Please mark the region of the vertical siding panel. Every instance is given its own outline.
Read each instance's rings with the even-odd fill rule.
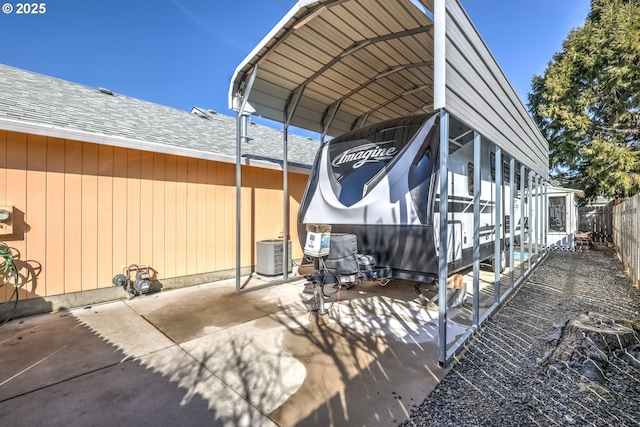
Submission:
[[[153,254],[152,258],[153,260],[152,266],[158,273],[158,277],[166,277],[165,254],[165,211],[168,207],[165,203],[165,181],[166,173],[165,154],[154,153],[153,158],[153,207],[152,211],[153,219],[153,244],[152,248]]]
[[[65,293],[76,292],[81,291],[81,286],[82,234],[81,230],[82,224],[82,201],[81,197],[82,191],[82,143],[74,141],[66,141],[65,148],[65,190],[64,194],[65,202],[65,220],[64,224],[65,236],[64,242],[65,246],[64,264],[65,270]]]
[[[29,297],[46,296],[46,241],[46,138],[42,136],[29,135],[27,145],[27,180],[26,193],[27,199],[25,215],[26,222],[29,226],[26,236],[26,252],[29,256],[23,260],[28,264],[29,274],[25,288]]]
[[[295,259],[296,248],[297,224],[296,218],[297,208],[297,201],[295,197],[297,190],[297,176],[294,174],[289,174],[289,207],[290,205],[289,214],[289,221],[290,239],[292,243],[292,255]]]
[[[163,277],[168,278],[176,277],[176,232],[177,222],[176,215],[177,211],[176,206],[177,191],[176,174],[177,160],[175,156],[167,155],[165,162],[165,221],[164,228],[165,236],[164,272]]]
[[[291,217],[292,219],[292,240],[293,256],[296,258],[302,258],[303,256],[302,248],[299,241],[299,237],[297,225],[297,218],[300,207],[300,205],[304,192],[308,178],[307,175],[295,174],[293,176],[295,184],[295,189],[292,195]]]
[[[216,260],[217,256],[216,251],[216,243],[217,237],[215,232],[217,215],[216,188],[216,163],[210,160],[207,164],[207,189],[206,202],[207,206],[206,237],[207,246],[206,255],[206,271],[216,271]]]
[[[253,198],[254,209],[256,209],[259,214],[254,216],[252,228],[253,233],[252,240],[257,242],[258,241],[266,239],[265,232],[265,224],[271,214],[268,209],[264,209],[266,200],[264,192],[259,183],[263,183],[265,178],[264,169],[255,168],[255,176],[256,182],[251,184],[253,195],[252,200]]]
[[[269,200],[270,202],[270,211],[272,214],[270,218],[269,231],[273,233],[274,237],[278,238],[282,238],[284,233],[283,220],[283,198],[282,173],[270,170],[266,171],[269,178],[265,179],[264,186],[268,194],[270,194]]]
[[[122,267],[126,265],[128,257],[127,252],[128,242],[127,233],[128,225],[127,221],[128,217],[128,150],[124,148],[114,147],[113,152],[113,216],[112,231],[113,235],[112,246],[112,271],[114,275],[122,272]]]
[[[27,228],[25,215],[27,210],[27,135],[21,133],[7,132],[7,155],[6,159],[7,165],[7,202],[14,207],[13,234],[8,244],[13,250],[15,256],[17,256],[17,267],[20,269],[19,274],[27,274],[24,261],[29,259],[28,256],[25,238]],[[25,299],[27,295],[23,287],[25,282],[22,279],[19,283],[21,287],[18,294],[20,299]]]
[[[187,275],[187,194],[188,190],[187,175],[188,163],[186,157],[177,157],[176,162],[176,237],[175,258],[176,266],[175,273],[176,277]]]
[[[97,288],[97,262],[98,256],[97,245],[98,229],[97,206],[97,185],[98,163],[98,147],[96,144],[84,143],[83,147],[82,164],[82,272],[82,290],[88,290]]]
[[[215,181],[215,203],[211,206],[214,213],[214,224],[212,228],[212,235],[214,239],[214,250],[215,254],[214,265],[214,270],[216,271],[225,269],[224,251],[225,245],[225,228],[230,228],[234,227],[234,223],[225,223],[225,211],[233,208],[234,205],[229,206],[223,205],[224,189],[222,184],[221,175],[224,165],[221,163],[216,162],[216,167],[214,179]]]
[[[153,199],[154,194],[153,189],[153,178],[154,160],[152,152],[141,151],[141,171],[140,208],[140,263],[153,265],[153,209],[154,204]]]
[[[199,231],[197,227],[197,212],[198,208],[197,204],[198,174],[198,162],[196,159],[188,158],[187,163],[187,213],[187,257],[186,261],[187,269],[187,274],[195,274],[197,271],[197,238]]]
[[[278,172],[270,170],[265,170],[265,175],[260,187],[263,197],[264,209],[270,213],[263,223],[263,237],[272,239],[281,237],[283,232],[282,197],[281,183],[282,175]]]
[[[253,216],[253,208],[251,201],[251,182],[255,179],[253,175],[254,175],[255,168],[243,167],[243,175],[246,179],[242,182],[241,199],[242,206],[241,215],[241,266],[251,266],[251,244],[251,223]]]
[[[6,171],[7,163],[7,132],[3,130],[0,130],[0,205],[5,206],[10,205],[7,201],[7,169]],[[0,240],[4,241],[4,235],[0,236]]]
[[[113,228],[114,216],[114,148],[109,146],[100,145],[98,151],[98,166],[97,189],[98,194],[97,207],[97,221],[98,226],[97,235],[97,287],[108,287],[112,286],[112,277],[121,271],[113,269],[113,250],[114,232]]]
[[[47,153],[46,224],[46,282],[48,295],[58,295],[64,293],[65,273],[64,268],[65,228],[65,201],[64,197],[65,185],[65,141],[60,139],[48,138],[47,147]]]
[[[253,207],[252,229],[251,248],[253,252],[251,259],[251,264],[255,265],[258,261],[256,257],[256,242],[263,240],[274,239],[278,237],[275,229],[270,223],[270,219],[273,215],[271,205],[273,202],[271,195],[264,191],[263,186],[269,177],[267,169],[254,168],[254,182],[251,183],[251,190],[254,194]]]
[[[141,202],[140,198],[141,184],[140,180],[141,174],[140,152],[136,150],[128,150],[127,191],[127,260],[124,264],[141,263],[140,242]]]
[[[197,196],[197,229],[198,231],[196,239],[196,255],[197,273],[203,273],[207,271],[207,236],[208,232],[207,225],[207,161],[203,160],[198,160],[198,173]]]
[[[236,203],[235,180],[235,166],[227,163],[221,163],[218,174],[222,187],[222,194],[220,200],[220,205],[230,207],[225,209],[221,226],[223,230],[221,234],[224,236],[223,255],[223,269],[230,269],[235,267],[236,259],[235,247],[236,227]]]
[[[3,130],[0,130],[0,205],[5,206],[9,206],[10,204],[7,200],[7,132]],[[12,291],[8,286],[0,287],[0,303],[6,301],[8,297],[8,292]],[[0,241],[4,241],[7,239],[7,235],[0,234]]]

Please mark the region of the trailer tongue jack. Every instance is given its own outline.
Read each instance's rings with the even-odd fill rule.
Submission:
[[[331,285],[339,289],[349,289],[365,281],[381,281],[392,276],[390,268],[376,267],[376,259],[372,255],[358,254],[357,235],[345,233],[330,233],[331,227],[322,225],[313,224],[307,226],[307,242],[304,249],[305,254],[313,259],[313,271],[306,276],[312,286],[313,294],[309,316],[311,322],[323,325],[329,324],[329,312],[325,305],[325,298],[329,297],[325,292],[325,285]],[[467,299],[467,287],[461,274],[454,274],[447,280],[447,308],[460,307]],[[429,300],[423,294],[418,283],[415,288],[421,303],[429,310],[438,310],[438,294]],[[437,289],[437,279],[430,284]]]
[[[357,237],[353,234],[343,233],[331,233],[331,226],[323,224],[309,224],[306,226],[307,236],[304,251],[306,255],[313,258],[314,267],[313,272],[307,276],[313,287],[313,302],[310,314],[310,320],[315,323],[322,324],[328,323],[328,312],[324,304],[324,298],[327,296],[324,291],[324,285],[333,285],[339,289],[348,289],[364,281],[380,279],[387,269],[375,269],[375,257],[358,253]]]

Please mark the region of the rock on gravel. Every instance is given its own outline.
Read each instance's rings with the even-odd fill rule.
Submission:
[[[545,363],[562,336],[564,325],[585,313],[596,313],[615,319],[626,319],[638,322],[640,318],[640,293],[632,285],[614,251],[609,248],[582,252],[550,252],[548,258],[529,278],[512,298],[482,328],[475,342],[433,392],[414,411],[401,427],[418,426],[640,426],[640,342],[625,343],[625,350],[602,351],[606,356],[592,356],[594,369],[586,370],[574,361],[554,360],[553,364]]]

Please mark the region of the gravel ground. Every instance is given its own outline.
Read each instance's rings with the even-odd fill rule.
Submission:
[[[558,363],[548,367],[541,363],[558,342],[541,339],[580,314],[593,311],[621,319],[640,319],[640,292],[633,287],[614,251],[610,249],[594,249],[583,252],[551,252],[544,265],[536,270],[509,301],[483,327],[476,341],[439,385],[401,426],[640,426],[640,345],[625,354],[610,352],[600,366],[604,377],[596,380],[574,363]]]

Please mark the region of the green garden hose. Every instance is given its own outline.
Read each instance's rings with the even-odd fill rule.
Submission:
[[[0,322],[0,326],[10,320],[16,309],[18,300],[18,271],[13,258],[13,254],[10,247],[3,242],[0,242],[0,289],[9,284],[13,278],[14,283],[13,290],[10,296],[5,303],[0,304],[0,310],[13,302],[13,307],[5,319]]]

